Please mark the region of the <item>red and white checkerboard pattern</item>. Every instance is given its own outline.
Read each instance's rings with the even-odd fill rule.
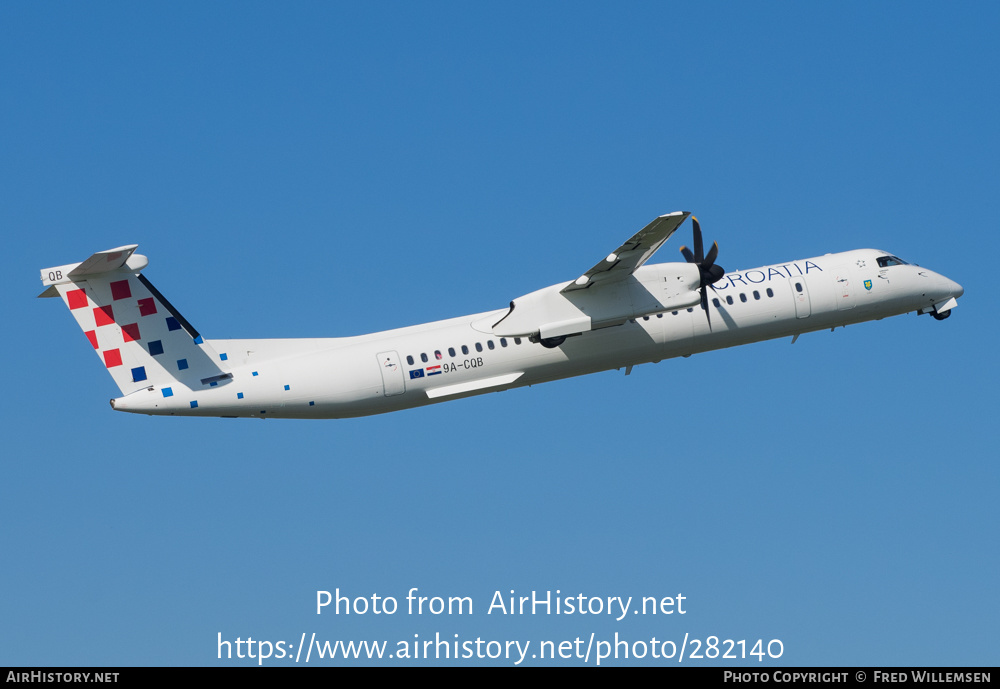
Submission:
[[[90,343],[124,395],[150,386],[169,385],[176,386],[179,378],[193,379],[219,372],[217,364],[210,364],[211,351],[199,347],[185,330],[179,327],[169,312],[134,274],[123,278],[120,272],[112,277],[106,274],[77,282],[58,284],[57,289]],[[188,387],[195,389],[201,386],[195,384]]]

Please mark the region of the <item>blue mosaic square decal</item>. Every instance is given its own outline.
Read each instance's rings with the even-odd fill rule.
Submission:
[[[146,374],[144,366],[140,366],[132,369],[131,371],[133,379],[133,382],[139,382],[147,379],[147,374]]]
[[[228,358],[228,357],[227,353],[222,353],[220,354],[220,358],[222,361],[226,361]]]
[[[194,337],[194,342],[197,346],[203,343],[203,339],[200,335],[195,338]]]
[[[284,384],[284,389],[285,391],[289,391],[290,390],[290,386],[286,384],[285,386]]]
[[[164,398],[173,396],[173,392],[171,387],[166,387],[162,389],[162,394]]]
[[[163,354],[164,350],[162,343],[163,342],[159,340],[148,342],[149,353],[154,356],[158,355]]]
[[[178,370],[184,370],[188,368],[189,367],[188,363],[186,359],[181,359],[177,361]]]
[[[179,330],[181,327],[179,323],[175,318],[171,316],[166,318],[166,323],[169,331]]]
[[[240,392],[238,393],[237,394],[237,399],[243,399],[244,397],[244,393]]]
[[[197,408],[198,406],[198,402],[196,401],[191,401],[190,403],[190,407],[193,408]]]

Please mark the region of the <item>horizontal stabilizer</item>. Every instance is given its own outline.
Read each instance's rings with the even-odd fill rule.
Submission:
[[[113,249],[97,252],[69,272],[69,277],[75,277],[112,271],[122,267],[135,250],[138,245],[128,245]]]
[[[58,284],[62,284],[86,279],[91,276],[123,270],[133,273],[138,273],[148,265],[146,257],[139,255],[133,255],[138,245],[128,245],[95,253],[83,262],[48,268],[41,270],[41,280],[46,287]],[[46,297],[55,296],[47,289],[39,297]]]

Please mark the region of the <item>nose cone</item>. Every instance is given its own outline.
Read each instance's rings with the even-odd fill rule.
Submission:
[[[931,279],[932,285],[929,296],[946,299],[961,297],[964,293],[964,289],[961,285],[942,274],[930,271],[919,273]]]

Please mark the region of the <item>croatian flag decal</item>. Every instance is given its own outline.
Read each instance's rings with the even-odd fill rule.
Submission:
[[[437,375],[442,373],[440,364],[439,365],[431,366],[426,368],[426,372],[427,376]]]

